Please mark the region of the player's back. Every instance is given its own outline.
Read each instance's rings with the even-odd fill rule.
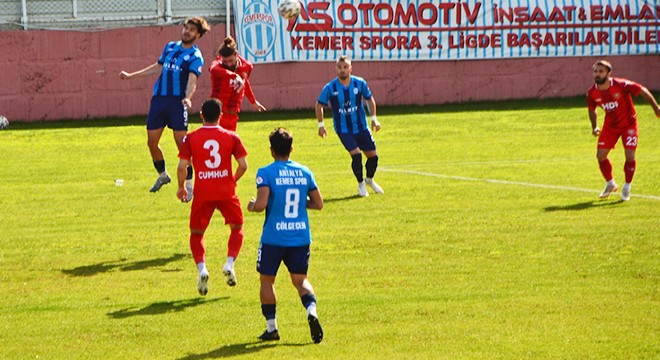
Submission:
[[[211,126],[205,125],[187,135],[181,153],[186,155],[186,150],[190,152],[195,173],[195,197],[202,197],[209,200],[217,200],[228,199],[235,195],[236,184],[233,177],[232,164],[232,156],[236,158],[246,157],[247,153],[239,137],[235,132],[227,130],[219,126]]]
[[[277,161],[257,171],[257,186],[269,186],[270,194],[266,211],[266,218],[262,235],[262,242],[278,246],[303,246],[309,244],[311,240],[307,210],[307,193],[318,188],[312,173],[307,167],[296,162],[290,161]]]

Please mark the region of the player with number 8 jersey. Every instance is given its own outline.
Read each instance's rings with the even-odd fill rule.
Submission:
[[[219,209],[225,220],[225,224],[230,226],[231,232],[228,240],[227,261],[223,269],[228,285],[235,286],[236,282],[233,266],[242,246],[244,237],[243,226],[243,215],[239,199],[236,193],[236,183],[244,174],[247,169],[247,152],[237,133],[224,129],[218,124],[221,113],[221,102],[216,99],[208,99],[202,106],[201,116],[203,123],[202,127],[190,133],[185,137],[179,152],[178,185],[177,197],[186,203],[189,195],[185,186],[186,167],[192,163],[195,173],[195,195],[192,202],[190,216],[190,248],[199,272],[198,290],[201,295],[206,295],[209,275],[206,267],[205,256],[204,234],[215,211]],[[238,165],[235,172],[232,171],[232,157],[236,159]]]

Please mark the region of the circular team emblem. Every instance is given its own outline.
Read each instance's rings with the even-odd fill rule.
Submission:
[[[259,185],[263,183],[263,178],[259,176],[257,176],[256,180],[256,184]]]
[[[275,20],[269,6],[262,1],[252,1],[245,5],[244,15],[242,20],[242,37],[249,53],[256,57],[266,57],[273,49],[277,35],[277,30],[275,24]]]
[[[355,88],[354,87],[353,92],[356,96],[358,94],[358,90],[359,89]]]
[[[184,61],[188,61],[190,57],[189,55],[185,55],[184,57]]]

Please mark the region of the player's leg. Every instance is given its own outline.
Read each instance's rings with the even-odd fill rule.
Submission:
[[[598,143],[597,154],[596,154],[600,170],[602,175],[606,181],[606,186],[599,196],[601,198],[606,198],[613,192],[618,191],[618,187],[613,178],[612,164],[608,158],[609,152],[613,149],[615,144],[618,139],[619,135],[606,128],[604,128],[599,136]]]
[[[352,171],[358,183],[358,195],[363,197],[369,195],[366,189],[366,185],[364,180],[362,160],[362,155],[355,136],[352,134],[337,134],[344,147],[348,152],[351,157],[351,165]]]
[[[237,131],[237,125],[239,118],[238,114],[236,113],[223,112],[221,115],[219,122],[220,126],[228,130],[235,131]]]
[[[209,273],[205,261],[205,253],[204,234],[207,227],[215,210],[215,206],[211,204],[198,201],[194,201],[191,207],[190,224],[190,247],[192,255],[198,270],[198,292],[202,295],[206,295],[208,291],[208,287]]]
[[[227,254],[227,259],[225,264],[223,267],[223,273],[226,278],[226,283],[230,286],[235,286],[237,282],[234,266],[234,262],[238,257],[244,240],[243,219],[243,214],[238,196],[234,196],[232,199],[221,202],[219,209],[225,219],[225,224],[229,225],[230,229],[230,233],[228,241]]]
[[[624,201],[628,201],[630,198],[631,186],[636,168],[636,150],[638,142],[638,134],[637,127],[635,126],[626,130],[625,134],[622,138],[624,145],[624,150],[626,161],[624,165],[625,182],[622,189],[621,198]]]
[[[309,264],[310,250],[309,245],[297,247],[287,248],[287,254],[284,259],[285,264],[289,270],[292,283],[298,292],[302,303],[306,310],[308,323],[310,327],[310,334],[314,343],[320,343],[323,338],[323,331],[318,318],[317,311],[317,302],[313,288],[307,277],[307,273]]]
[[[284,248],[273,246],[266,244],[260,243],[258,252],[257,265],[256,269],[260,274],[260,300],[262,313],[266,320],[267,328],[265,332],[258,338],[265,341],[275,340],[279,340],[280,338],[277,326],[276,313],[276,295],[274,286],[275,278],[284,254]]]
[[[358,146],[364,153],[367,158],[365,165],[366,171],[366,177],[365,182],[367,186],[371,187],[374,192],[378,194],[383,194],[384,192],[382,188],[373,179],[377,170],[379,157],[376,149],[376,145],[371,132],[365,131],[360,133],[357,138]]]
[[[170,182],[171,179],[167,173],[163,153],[158,143],[167,124],[166,101],[160,97],[153,97],[151,103],[147,120],[147,143],[152,159],[154,166],[159,174],[158,178],[150,190],[152,192],[156,192],[164,185]]]
[[[173,120],[173,134],[174,140],[177,146],[177,150],[181,148],[184,139],[187,134],[188,127],[187,118],[187,113],[184,108],[184,115],[180,116]],[[187,168],[187,174],[185,184],[186,189],[189,195],[187,200],[190,201],[193,197],[193,170],[191,164]]]

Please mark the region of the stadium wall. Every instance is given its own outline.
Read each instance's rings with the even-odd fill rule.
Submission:
[[[136,71],[155,62],[166,42],[180,39],[180,26],[152,26],[98,31],[1,31],[0,39],[0,115],[5,115],[12,121],[38,121],[139,116],[147,113],[155,77],[121,82],[118,75],[121,70]],[[353,62],[354,74],[367,79],[379,105],[423,105],[490,100],[567,97],[583,95],[592,83],[591,64],[597,59],[586,57],[466,61],[376,62]],[[335,75],[333,63],[327,62],[258,64],[252,74],[251,83],[260,102],[270,110],[307,108],[313,118],[313,106],[322,86]],[[660,55],[614,56],[607,58],[613,63],[615,75],[638,81],[654,91],[660,90]],[[208,67],[226,33],[224,24],[217,24],[198,42]],[[193,100],[193,110],[197,112],[202,102],[210,93],[210,79],[205,68]],[[244,111],[251,111],[250,107],[244,102]]]

